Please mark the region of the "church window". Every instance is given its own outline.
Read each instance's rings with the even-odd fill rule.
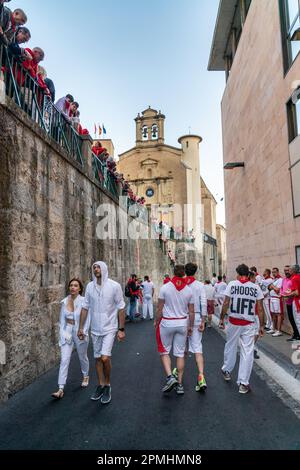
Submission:
[[[148,128],[147,126],[143,126],[142,131],[142,139],[143,141],[147,141],[148,139]]]
[[[153,124],[152,127],[152,140],[158,140],[158,126],[157,124]]]

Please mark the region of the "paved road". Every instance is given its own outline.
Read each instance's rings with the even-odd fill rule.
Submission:
[[[56,387],[57,370],[52,370],[0,408],[0,449],[11,449],[62,450],[66,449],[121,450],[144,450],[161,449],[165,450],[240,449],[300,449],[300,422],[294,414],[254,372],[252,379],[252,393],[246,396],[238,394],[235,383],[226,384],[220,374],[224,341],[215,330],[207,330],[204,345],[206,355],[208,390],[205,396],[193,391],[196,377],[193,360],[188,362],[185,384],[186,390],[185,397],[178,397],[175,392],[163,397],[160,391],[164,380],[159,358],[156,352],[153,328],[151,322],[127,326],[127,343],[116,345],[114,352],[114,370],[112,382],[113,402],[105,407],[89,400],[95,381],[95,373],[92,378],[92,387],[86,390],[79,389],[80,375],[76,355],[72,360],[68,387],[64,399],[57,403],[49,397]]]

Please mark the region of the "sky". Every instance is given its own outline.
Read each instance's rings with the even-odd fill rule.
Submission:
[[[221,72],[208,72],[207,68],[218,7],[220,0],[104,0],[55,0],[44,2],[38,0],[12,0],[9,7],[24,9],[29,19],[27,25],[31,29],[32,38],[28,47],[42,46],[46,54],[45,60],[42,64],[46,69],[49,77],[55,82],[57,99],[71,92],[80,104],[81,122],[93,135],[94,123],[104,124],[108,133],[107,137],[113,140],[117,155],[135,146],[135,116],[150,106],[166,114],[165,133],[165,143],[179,147],[178,138],[190,132],[200,135],[203,139],[200,150],[201,173],[207,185],[217,199],[218,205],[217,217],[219,223],[225,223],[224,203],[219,201],[224,197],[221,116],[221,101],[225,86],[225,74]]]

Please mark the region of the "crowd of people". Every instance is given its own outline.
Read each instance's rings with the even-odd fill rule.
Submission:
[[[68,94],[55,102],[56,94],[55,84],[47,75],[46,69],[40,65],[45,58],[45,53],[42,48],[38,47],[29,48],[24,46],[31,38],[31,32],[25,25],[28,19],[26,13],[22,10],[18,8],[13,11],[5,4],[12,0],[0,0],[0,43],[7,47],[9,56],[14,59],[14,65],[12,69],[15,76],[16,82],[27,97],[30,96],[30,85],[26,79],[26,73],[38,84],[38,104],[46,103],[45,108],[46,124],[50,129],[51,123],[47,122],[52,119],[53,114],[51,106],[58,111],[65,121],[73,127],[79,136],[89,135],[89,131],[81,125],[80,118],[79,103],[74,98],[72,94]],[[100,142],[96,142],[92,149],[93,152],[96,156],[107,169],[109,174],[117,184],[121,186],[121,193],[129,198],[132,203],[142,206],[145,204],[145,198],[136,196],[128,181],[125,180],[124,175],[117,172],[116,162],[102,146]],[[1,65],[2,77],[3,79],[3,72],[8,71],[7,60],[3,55]],[[104,178],[103,173],[99,172],[100,179]]]
[[[128,197],[131,202],[140,206],[144,206],[146,201],[144,197],[138,197],[134,192],[129,182],[125,180],[124,175],[117,171],[117,164],[115,160],[109,153],[107,149],[103,147],[101,141],[96,141],[91,149],[93,153],[101,163],[102,165],[106,167],[109,174],[114,180],[121,188],[121,194]],[[99,176],[102,181],[103,178],[103,174],[101,172]]]
[[[155,287],[149,276],[145,276],[143,280],[132,274],[125,287],[125,295],[128,299],[127,314],[129,321],[135,322],[137,314],[137,301],[143,305],[142,320],[154,320],[158,352],[166,375],[166,382],[161,392],[168,393],[174,389],[179,396],[185,393],[183,381],[187,352],[194,355],[197,373],[196,392],[204,392],[208,387],[205,376],[202,340],[206,325],[211,326],[212,316],[215,312],[215,305],[219,307],[219,328],[226,330],[227,339],[224,351],[224,361],[221,371],[226,382],[231,381],[231,374],[236,364],[238,347],[240,347],[240,360],[238,376],[238,392],[246,395],[250,390],[249,384],[255,356],[255,342],[272,328],[270,318],[274,327],[279,331],[279,316],[282,315],[281,298],[291,312],[289,316],[294,333],[290,341],[299,341],[300,313],[300,266],[285,267],[285,278],[281,277],[278,270],[265,270],[264,275],[260,276],[254,266],[250,269],[243,263],[236,268],[237,277],[227,285],[222,275],[202,283],[196,278],[198,266],[192,262],[184,266],[178,264],[174,268],[174,277],[166,274],[159,292],[156,313],[154,318],[153,302]],[[100,260],[92,265],[93,280],[87,286],[84,297],[82,282],[76,277],[69,282],[69,294],[62,302],[60,318],[59,344],[61,349],[61,361],[58,380],[59,390],[52,394],[53,398],[60,399],[64,397],[70,361],[73,348],[77,350],[82,372],[82,388],[89,386],[89,362],[87,354],[90,335],[93,345],[98,383],[91,400],[96,401],[100,400],[104,406],[112,400],[110,380],[112,367],[111,361],[112,349],[116,338],[120,341],[126,340],[125,327],[126,323],[124,295],[120,284],[108,278],[108,266]],[[176,359],[175,369],[172,367],[171,350]],[[269,306],[271,316],[269,319],[266,305]],[[229,319],[225,325],[225,316]]]

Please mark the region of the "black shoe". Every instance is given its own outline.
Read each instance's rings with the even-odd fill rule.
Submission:
[[[257,350],[254,350],[254,358],[256,359],[260,359],[260,355],[259,357]]]
[[[111,401],[111,386],[105,386],[104,389],[101,399],[101,404],[109,404]]]
[[[104,392],[104,387],[100,385],[98,386],[97,386],[95,391],[93,395],[91,396],[91,400],[94,401],[98,401],[102,396]]]

